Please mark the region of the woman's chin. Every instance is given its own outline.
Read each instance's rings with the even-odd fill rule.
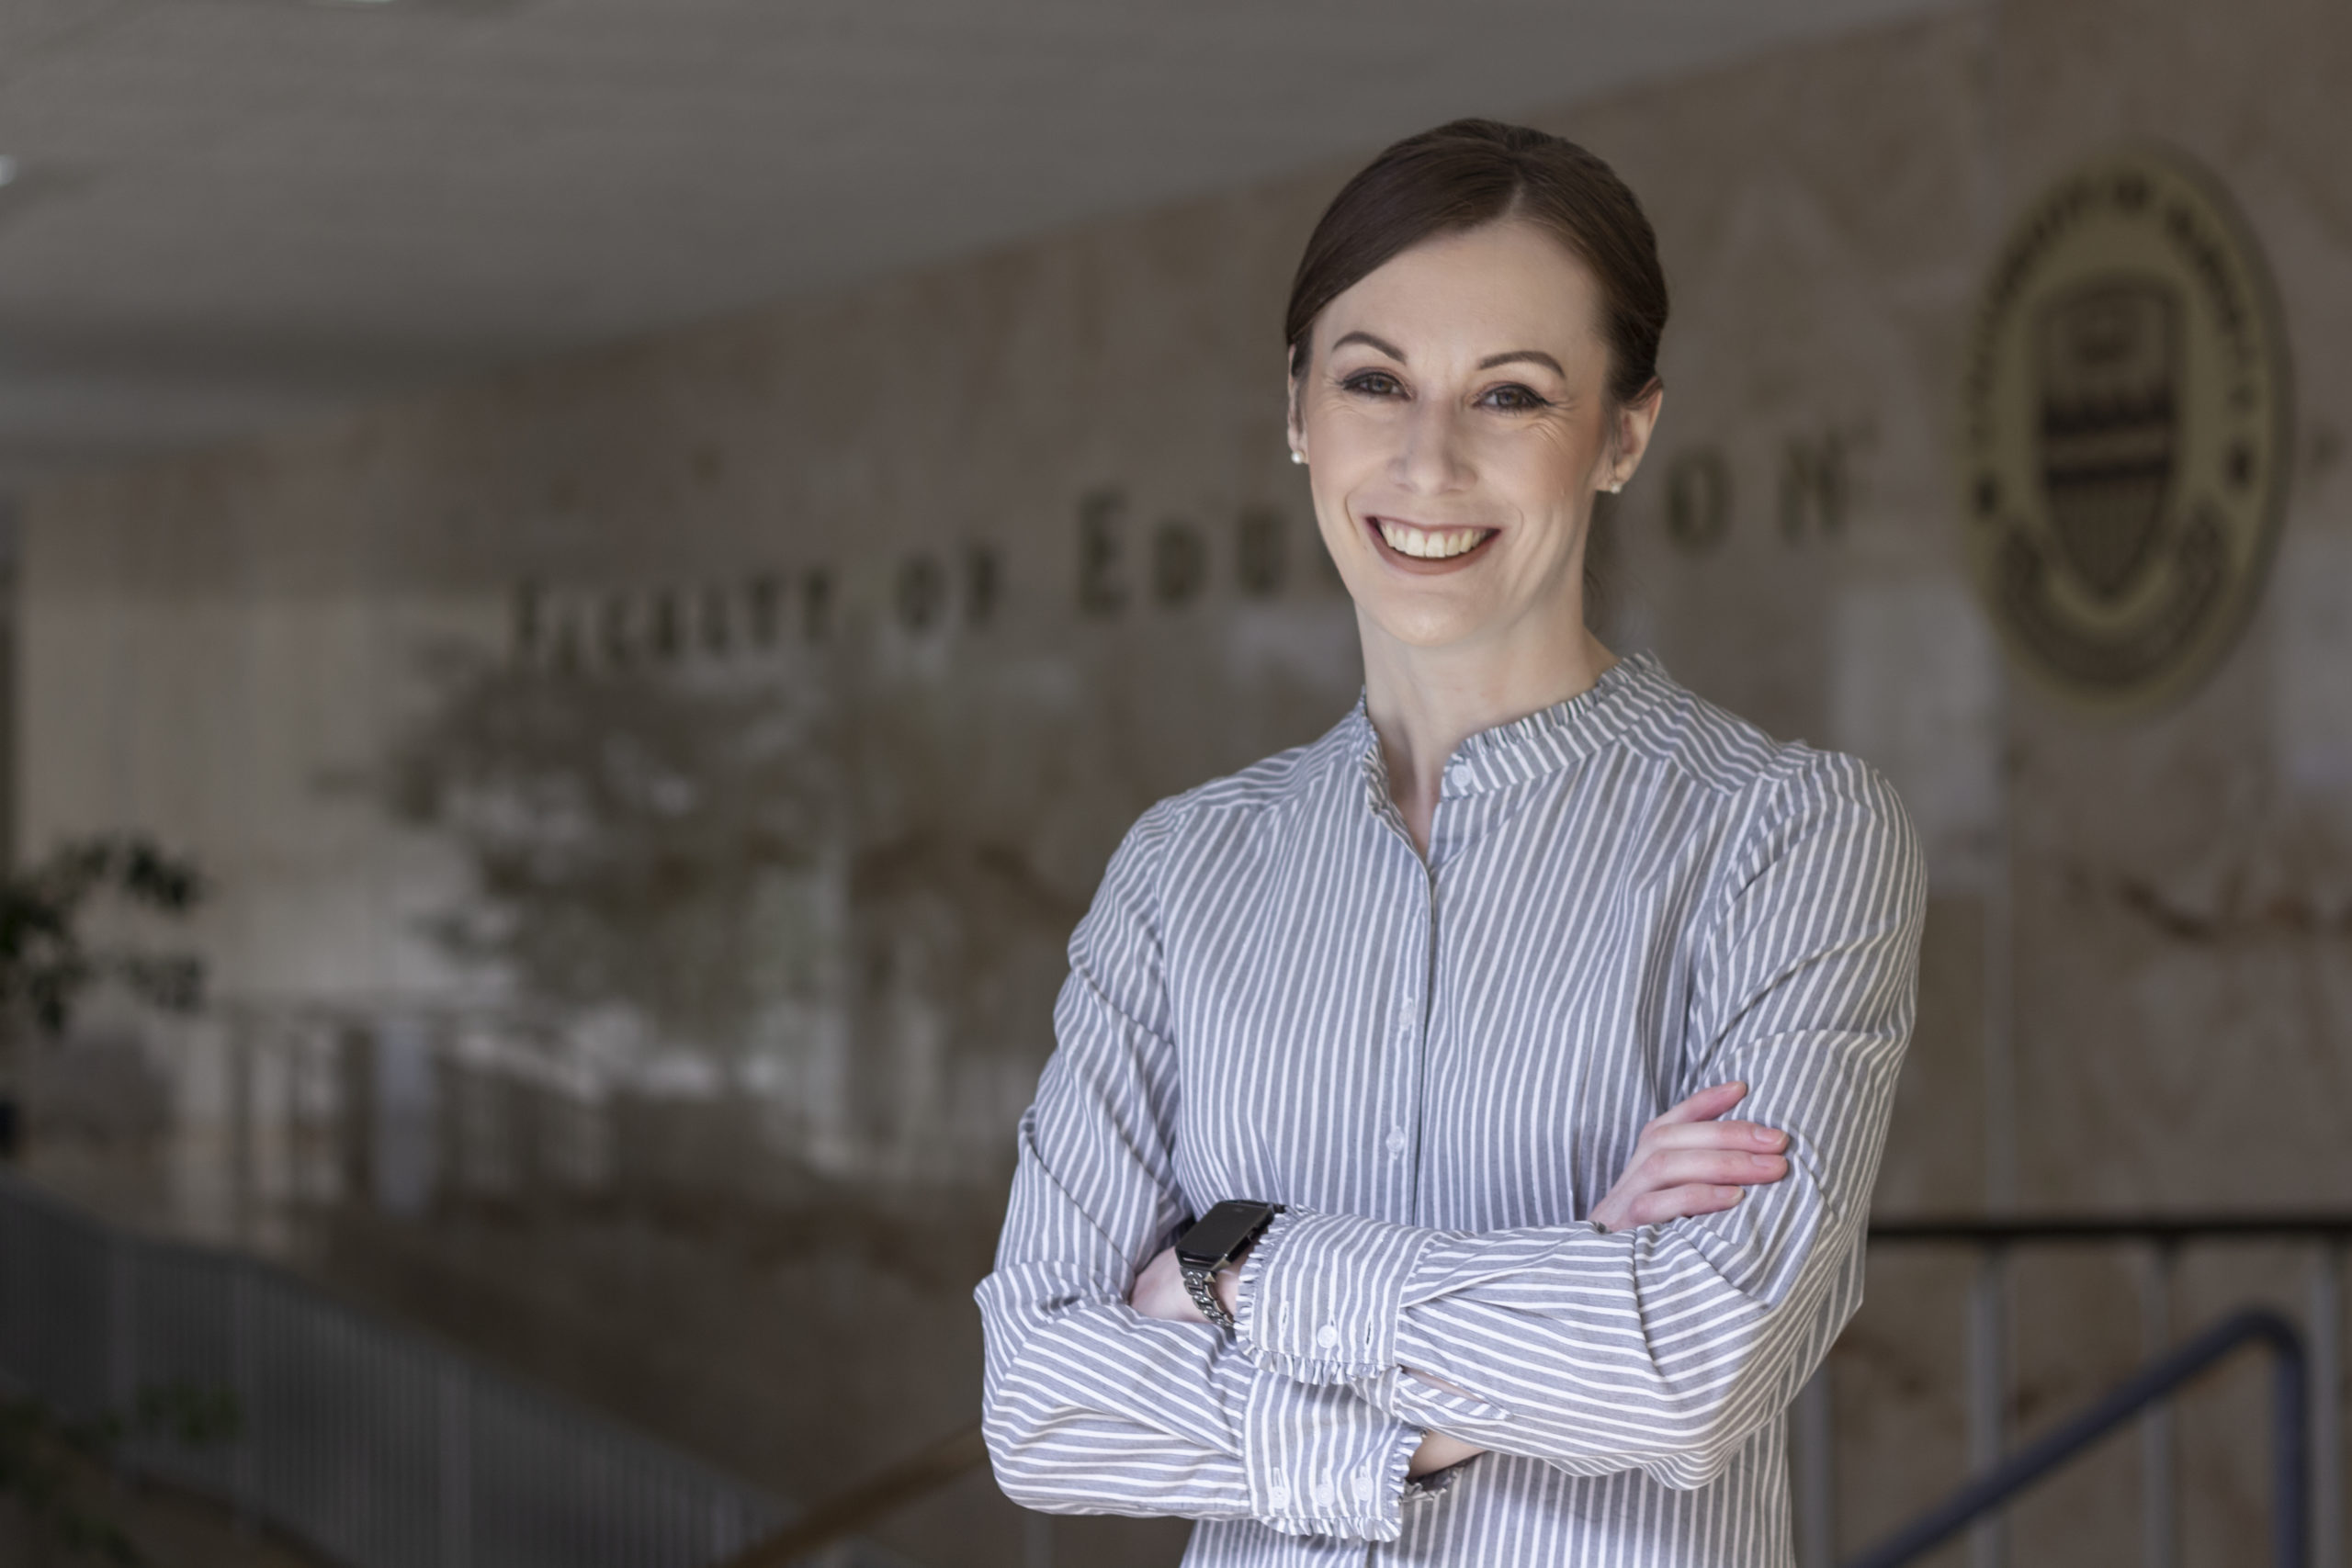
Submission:
[[[1494,616],[1481,613],[1487,606],[1474,604],[1427,602],[1437,595],[1386,595],[1390,602],[1374,607],[1369,618],[1389,641],[1405,649],[1433,653],[1476,642],[1492,631]],[[1396,603],[1400,599],[1422,602]]]

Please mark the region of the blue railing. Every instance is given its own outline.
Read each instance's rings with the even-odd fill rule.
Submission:
[[[2271,1561],[2275,1568],[2307,1568],[2310,1474],[2306,1358],[2301,1334],[2286,1318],[2266,1308],[2238,1312],[2150,1363],[2072,1419],[1967,1483],[1923,1514],[1847,1562],[1844,1568],[1898,1568],[1919,1558],[1998,1510],[2222,1359],[2246,1348],[2267,1348],[2273,1356],[2272,1408]]]
[[[2286,1322],[2300,1318],[2304,1493],[2302,1562],[2313,1568],[2345,1568],[2345,1272],[2352,1256],[2352,1213],[2305,1211],[2148,1215],[2053,1215],[1878,1220],[1869,1232],[1874,1274],[1887,1248],[1971,1255],[1974,1267],[1965,1298],[1963,1400],[1971,1483],[1959,1495],[1972,1495],[1994,1474],[2015,1475],[2021,1461],[2012,1449],[2009,1305],[2013,1274],[2031,1253],[2103,1254],[2136,1267],[2140,1297],[2139,1329],[2150,1370],[2185,1353],[2173,1328],[2174,1280],[2179,1258],[2253,1244],[2300,1251],[2310,1269],[2310,1298],[2305,1313],[2278,1308]],[[1838,1539],[1838,1463],[1830,1364],[1807,1383],[1792,1410],[1792,1495],[1800,1568],[1844,1568],[1905,1560],[1883,1555],[1925,1525],[1928,1515],[1856,1560]],[[2172,1401],[2153,1396],[2137,1409],[2142,1481],[2139,1559],[2150,1568],[2177,1568],[2181,1561],[2179,1481]],[[2009,1515],[1997,1504],[1979,1502],[1966,1524],[1972,1568],[2007,1568]]]

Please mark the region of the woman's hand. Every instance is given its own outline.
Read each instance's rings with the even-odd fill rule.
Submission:
[[[1442,1432],[1428,1431],[1408,1461],[1408,1478],[1418,1479],[1481,1455],[1487,1450]]]
[[[1644,1127],[1624,1173],[1588,1218],[1604,1230],[1614,1231],[1717,1212],[1735,1205],[1746,1186],[1776,1182],[1788,1173],[1786,1134],[1749,1122],[1718,1120],[1747,1094],[1747,1085],[1736,1081],[1702,1089],[1660,1114]]]
[[[1206,1323],[1187,1289],[1172,1246],[1153,1258],[1137,1277],[1130,1291],[1129,1304],[1143,1316],[1173,1322]],[[1238,1266],[1228,1266],[1215,1276],[1216,1293],[1229,1316],[1237,1314]]]

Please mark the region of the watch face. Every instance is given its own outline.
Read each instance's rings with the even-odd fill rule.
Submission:
[[[1224,1261],[1262,1228],[1273,1213],[1272,1204],[1248,1201],[1226,1201],[1216,1205],[1177,1241],[1176,1250],[1181,1262],[1209,1265]]]

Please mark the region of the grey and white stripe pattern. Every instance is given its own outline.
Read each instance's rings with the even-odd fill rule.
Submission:
[[[1856,760],[1772,740],[1675,684],[1652,657],[1635,656],[1570,702],[1473,737],[1449,760],[1426,862],[1403,830],[1363,705],[1318,741],[1156,806],[1127,835],[1072,942],[1054,1054],[1020,1130],[1019,1165],[995,1270],[978,1290],[987,1334],[985,1428],[1002,1489],[1032,1508],[1195,1517],[1188,1564],[1781,1565],[1791,1561],[1783,1412],[1860,1299],[1862,1228],[1914,1002],[1925,869],[1889,786]],[[1723,1213],[1610,1235],[1582,1218],[1615,1181],[1647,1119],[1696,1089],[1738,1077],[1753,1087],[1740,1113],[1788,1131],[1792,1173]],[[1245,1266],[1238,1333],[1144,1319],[1124,1303],[1136,1270],[1192,1217],[1228,1196],[1289,1204]],[[1405,1466],[1425,1430],[1445,1430],[1492,1451],[1408,1489]]]

